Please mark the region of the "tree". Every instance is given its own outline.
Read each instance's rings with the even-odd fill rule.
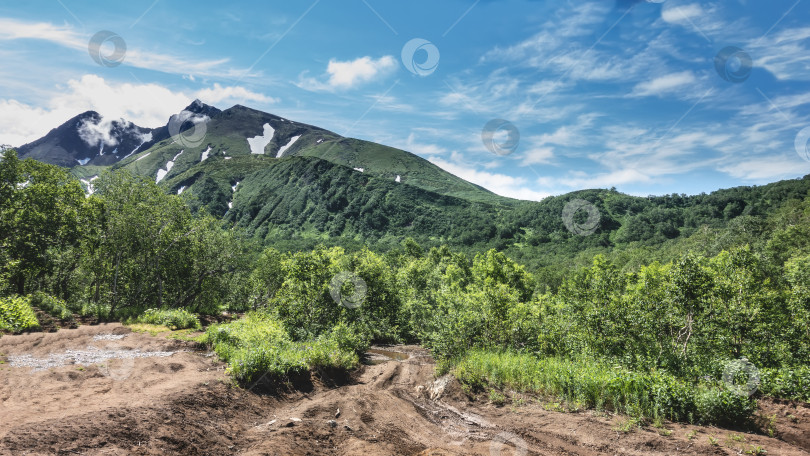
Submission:
[[[19,161],[14,150],[9,149],[2,152],[0,163],[0,244],[6,257],[2,266],[17,294],[24,294],[50,273],[53,267],[53,252],[77,245],[81,237],[82,222],[85,218],[85,194],[78,181],[61,168],[31,160]]]

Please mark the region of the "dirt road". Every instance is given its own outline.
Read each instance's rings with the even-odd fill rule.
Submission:
[[[0,454],[34,454],[343,455],[598,455],[740,454],[760,448],[769,454],[810,455],[810,408],[800,404],[765,404],[764,414],[775,414],[776,438],[730,430],[667,423],[664,430],[651,427],[623,429],[626,418],[591,411],[565,412],[552,402],[512,394],[506,405],[494,406],[484,397],[472,402],[451,377],[434,378],[435,366],[428,352],[416,346],[393,346],[369,355],[367,364],[339,385],[316,380],[299,384],[296,391],[269,395],[232,387],[221,362],[192,343],[134,332],[118,323],[0,338],[0,434]]]

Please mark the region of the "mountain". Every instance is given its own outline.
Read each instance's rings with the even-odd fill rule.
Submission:
[[[640,198],[609,190],[585,190],[534,202],[507,199],[466,181],[409,152],[371,142],[345,137],[324,129],[238,105],[223,111],[195,100],[184,112],[171,117],[166,126],[149,130],[122,121],[109,123],[108,136],[117,141],[119,154],[112,147],[91,148],[82,136],[89,124],[100,128],[104,124],[96,113],[84,113],[23,149],[27,156],[69,167],[90,191],[94,177],[107,170],[123,169],[153,179],[168,192],[182,195],[195,210],[204,208],[230,225],[240,227],[261,242],[294,247],[317,243],[397,245],[406,235],[428,244],[448,243],[474,250],[496,247],[536,269],[555,262],[557,257],[571,259],[582,252],[597,252],[635,245],[642,250],[684,241],[708,230],[727,230],[727,235],[742,242],[756,242],[755,234],[777,207],[805,198],[810,190],[810,176],[757,187],[741,187],[692,196],[680,195]],[[590,226],[585,234],[572,230],[572,220],[564,221],[563,215],[575,200],[584,200],[593,208],[574,211],[574,224]],[[728,241],[705,242],[702,248],[713,249]],[[591,213],[597,216],[592,222],[586,220]]]
[[[155,144],[170,137],[170,127],[177,125],[175,129],[181,132],[191,127],[191,123],[180,119],[178,115],[172,116],[167,124],[159,128],[145,128],[123,119],[106,119],[94,111],[88,111],[72,118],[60,126],[52,130],[42,138],[17,148],[20,158],[30,158],[64,167],[85,166],[109,166],[140,151],[146,150]],[[182,112],[201,117],[215,115],[221,111],[196,100]]]
[[[139,174],[153,176],[160,181],[182,174],[197,163],[210,159],[217,161],[249,156],[279,159],[295,156],[321,159],[372,176],[416,187],[443,195],[502,205],[513,205],[516,201],[500,196],[451,174],[422,158],[405,151],[366,141],[344,137],[322,128],[297,122],[242,106],[238,105],[212,115],[209,120],[197,128],[205,130],[203,140],[185,140],[182,134],[177,140],[168,138],[155,143],[149,150],[145,149],[119,164]]]
[[[442,242],[482,243],[495,235],[500,212],[520,205],[519,201],[499,196],[481,187],[468,182],[409,152],[363,140],[343,137],[331,131],[239,105],[222,111],[196,100],[182,112],[171,116],[166,125],[151,130],[123,120],[108,121],[95,112],[83,113],[50,132],[43,138],[19,148],[19,155],[69,168],[91,193],[93,178],[108,170],[123,169],[153,179],[170,192],[184,195],[195,209],[203,208],[265,241],[302,237],[325,240],[338,236],[344,239],[369,240],[408,236]]]

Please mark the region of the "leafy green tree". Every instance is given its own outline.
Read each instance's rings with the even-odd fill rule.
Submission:
[[[181,197],[164,193],[153,181],[124,172],[101,175],[96,184],[96,192],[90,199],[98,210],[99,228],[85,239],[83,268],[88,272],[90,283],[89,296],[92,301],[108,306],[111,316],[119,311],[136,312],[144,308],[185,307],[199,311],[214,311],[228,300],[233,276],[248,266],[242,261],[245,254],[243,245],[233,232],[222,230],[218,221],[202,213],[195,218]]]
[[[19,161],[14,150],[9,149],[2,152],[0,163],[0,244],[5,256],[1,274],[8,276],[14,291],[20,295],[33,290],[53,269],[53,253],[77,245],[80,239],[85,207],[85,194],[78,181],[61,168],[31,160]]]

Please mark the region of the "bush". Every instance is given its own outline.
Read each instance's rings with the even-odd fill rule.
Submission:
[[[722,390],[714,388],[706,388],[698,390],[695,402],[697,414],[704,423],[720,425],[735,425],[744,424],[753,414],[757,408],[757,402],[746,395],[742,395],[730,390]]]
[[[10,297],[8,298],[0,298],[0,330],[16,332],[20,332],[28,330],[38,329],[40,325],[30,304],[30,299],[25,297]]]
[[[61,320],[73,320],[73,314],[68,307],[66,303],[62,300],[53,296],[48,295],[42,292],[36,292],[30,296],[30,304],[44,311],[52,316]]]
[[[348,336],[350,331],[339,327],[329,333],[318,338],[299,342],[292,341],[280,321],[264,313],[254,312],[235,322],[211,326],[201,338],[202,342],[210,345],[219,356],[229,364],[228,372],[240,383],[247,384],[258,381],[264,376],[271,383],[311,370],[329,370],[333,369],[348,370],[359,365],[359,356],[347,347],[358,346],[363,343]]]
[[[135,319],[135,322],[165,326],[173,330],[186,329],[201,329],[201,324],[197,316],[190,312],[184,309],[148,309]]]
[[[690,385],[667,373],[656,371],[645,373],[631,371],[590,359],[539,358],[524,354],[471,351],[458,362],[451,372],[464,384],[479,389],[491,386],[502,389],[506,388],[518,391],[552,395],[584,406],[610,410],[651,419],[664,418],[672,420],[710,424],[742,424],[748,421],[756,409],[756,400],[708,385]]]
[[[79,303],[80,307],[77,312],[82,316],[92,316],[97,318],[100,320],[109,320],[111,313],[111,305],[101,302],[96,303],[88,301]]]
[[[760,380],[759,389],[763,394],[779,398],[798,400],[806,402],[810,401],[810,366],[799,366],[794,368],[764,369],[760,371]]]

